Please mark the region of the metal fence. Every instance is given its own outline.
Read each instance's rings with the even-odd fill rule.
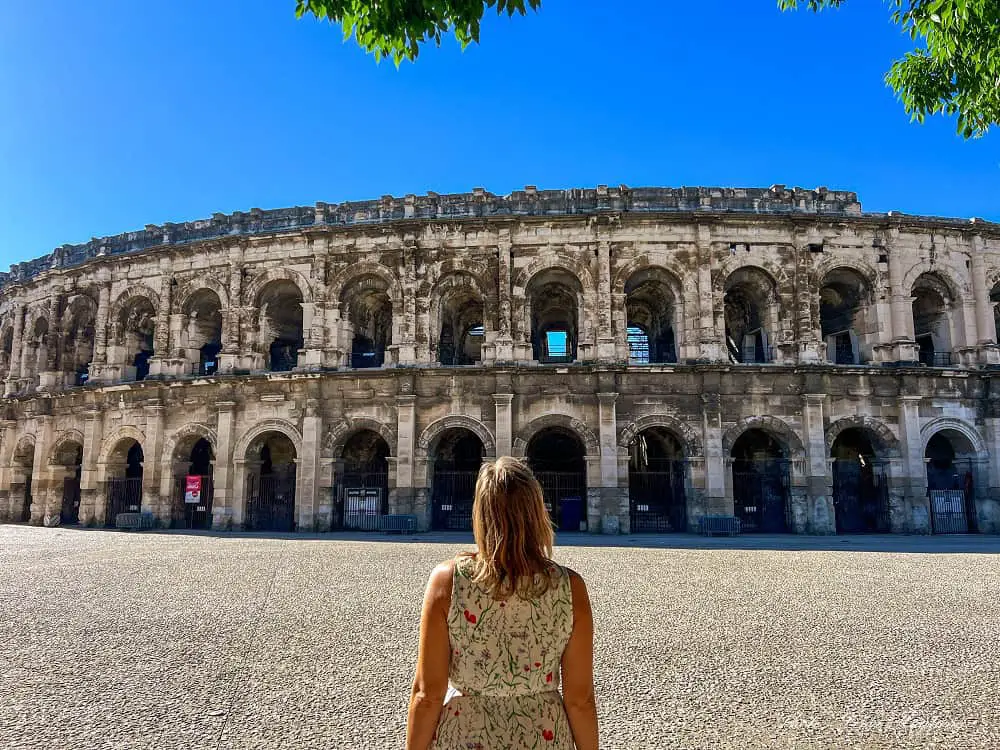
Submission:
[[[112,478],[107,481],[106,500],[105,526],[114,528],[116,516],[120,513],[137,513],[141,512],[142,488],[142,477],[131,477],[129,478]]]
[[[432,498],[432,527],[437,530],[460,530],[467,531],[472,529],[472,509],[475,487],[478,476],[478,470],[438,470],[433,473]]]
[[[340,476],[337,489],[338,495],[333,526],[340,529],[374,531],[379,530],[380,518],[388,513],[388,471],[380,469],[372,471],[349,471]]]
[[[757,461],[734,461],[732,473],[735,514],[740,519],[743,532],[785,533],[791,528],[790,489],[790,466],[787,460],[774,459]]]
[[[245,525],[248,530],[286,532],[295,530],[294,510],[295,506],[295,475],[261,475],[253,473],[246,477],[246,514]]]
[[[198,502],[190,503],[186,501],[186,490],[187,476],[180,476],[175,478],[171,520],[171,526],[175,528],[196,529],[210,529],[212,522],[212,506],[214,494],[214,484],[212,475],[201,475],[201,494]]]
[[[952,352],[920,351],[918,357],[920,363],[929,367],[947,367],[952,365]]]
[[[576,531],[585,530],[587,518],[586,513],[586,481],[584,472],[539,471],[534,473],[542,487],[546,507],[554,526],[560,531]]]
[[[77,477],[64,478],[63,493],[60,514],[60,525],[73,525],[79,523],[79,510],[81,495],[80,479]]]
[[[854,459],[833,461],[833,495],[837,533],[862,533],[871,532],[886,533],[891,531],[887,473],[883,464]]]
[[[648,470],[629,470],[630,527],[632,532],[647,532],[658,533],[687,531],[687,514],[685,485],[686,461],[669,461],[652,464]]]

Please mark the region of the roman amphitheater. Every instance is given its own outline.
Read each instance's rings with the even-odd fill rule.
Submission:
[[[822,534],[868,532],[941,533],[1000,531],[1000,372],[1000,225],[984,221],[864,212],[853,192],[775,187],[763,189],[597,187],[593,189],[415,196],[215,216],[66,245],[0,275],[0,432],[0,513],[7,522],[113,525],[120,512],[140,512],[159,526],[284,531],[377,527],[384,516],[413,516],[421,529],[468,529],[475,472],[484,459],[505,454],[527,457],[545,488],[547,505],[559,529],[627,533],[695,530],[703,516],[737,517],[746,531]]]

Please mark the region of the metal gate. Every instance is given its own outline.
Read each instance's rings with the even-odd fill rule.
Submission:
[[[117,514],[126,512],[135,513],[140,512],[142,496],[142,477],[132,478],[113,478],[108,480],[107,485],[105,527],[115,527]]]
[[[439,470],[433,473],[432,498],[433,513],[432,526],[435,530],[457,530],[468,531],[472,530],[472,508],[476,483],[478,476],[478,470]]]
[[[748,532],[780,533],[787,532],[791,527],[789,462],[785,460],[765,460],[761,461],[738,461],[733,463],[733,490],[735,513],[740,520],[742,530]]]
[[[554,526],[561,531],[579,531],[586,530],[586,483],[584,474],[580,472],[538,471],[535,475],[542,487],[546,507]]]
[[[388,471],[355,471],[343,473],[339,485],[339,498],[337,504],[338,527],[342,529],[374,531],[379,530],[380,518],[388,513]]]
[[[64,478],[64,484],[60,516],[60,525],[73,525],[79,523],[79,509],[81,497],[80,479],[77,477]]]
[[[650,532],[657,533],[686,531],[687,523],[685,481],[686,461],[665,461],[653,463],[646,471],[629,470],[630,528],[632,532]]]
[[[186,476],[175,477],[175,484],[171,523],[172,527],[176,528],[209,530],[212,524],[212,504],[214,493],[213,479],[211,475],[201,475],[201,495],[199,503],[188,503],[185,498],[186,492]]]
[[[977,462],[971,459],[956,459],[947,466],[938,466],[931,462],[927,464],[928,488],[932,533],[940,534],[955,533],[974,533],[978,531],[975,491],[975,481]]]
[[[295,475],[293,471],[290,475],[261,475],[253,473],[247,476],[245,496],[247,500],[245,525],[248,530],[284,532],[294,531],[295,525],[294,515],[295,503]]]
[[[833,461],[833,495],[837,533],[888,533],[891,529],[887,475],[884,465],[867,461],[863,464],[857,459],[847,459]]]

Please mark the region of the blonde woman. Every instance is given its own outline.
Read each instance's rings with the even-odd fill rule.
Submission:
[[[417,667],[410,701],[406,750],[493,750],[513,748],[543,748],[547,750],[592,750],[598,747],[598,730],[593,678],[593,624],[587,588],[578,574],[552,562],[553,532],[540,487],[530,470],[518,460],[506,456],[481,467],[476,487],[473,508],[473,527],[477,550],[440,565],[431,574],[423,604]]]

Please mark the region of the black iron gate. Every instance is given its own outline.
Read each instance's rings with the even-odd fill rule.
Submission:
[[[927,464],[928,494],[930,505],[930,516],[932,532],[936,534],[957,533],[974,533],[978,531],[978,523],[975,493],[976,462],[971,459],[955,459],[945,466],[939,465],[932,461]]]
[[[113,478],[108,480],[107,487],[105,523],[105,527],[115,527],[117,515],[121,513],[137,513],[141,511],[142,488],[142,477],[130,477],[128,478]]]
[[[553,524],[559,531],[578,531],[585,530],[587,521],[586,508],[586,484],[585,475],[581,472],[539,471],[534,474],[542,486],[545,504]]]
[[[472,530],[472,508],[476,483],[478,476],[478,470],[448,470],[436,469],[433,474],[432,497],[433,514],[432,527],[436,530],[457,530],[468,531]]]
[[[176,528],[209,530],[212,524],[212,505],[214,493],[213,477],[209,475],[201,475],[201,490],[198,502],[187,502],[186,497],[187,475],[175,478],[174,496],[171,523],[172,527]]]
[[[246,477],[246,513],[245,526],[248,530],[284,532],[293,531],[295,527],[294,511],[295,507],[295,475],[293,471],[290,475],[263,475],[252,473]]]
[[[833,461],[833,495],[837,533],[887,533],[891,531],[887,474],[885,466],[866,459],[863,463],[856,458]]]
[[[781,533],[789,531],[791,527],[790,488],[790,469],[788,460],[735,461],[733,465],[733,490],[735,513],[740,520],[742,530],[748,532]]]
[[[79,523],[79,509],[81,496],[80,479],[77,477],[69,477],[64,479],[64,484],[60,515],[60,525],[74,525]]]
[[[335,523],[335,527],[347,530],[355,530],[378,531],[380,522],[380,518],[388,513],[388,473],[383,469],[373,471],[351,471],[343,473],[338,486],[338,496],[335,518],[339,523]]]
[[[15,521],[26,523],[30,521],[30,515],[32,499],[31,492],[31,476],[28,475],[24,484],[21,507],[19,514]]]
[[[664,461],[652,463],[648,470],[629,470],[630,528],[632,532],[649,532],[658,533],[687,531],[687,514],[685,485],[686,461]]]

